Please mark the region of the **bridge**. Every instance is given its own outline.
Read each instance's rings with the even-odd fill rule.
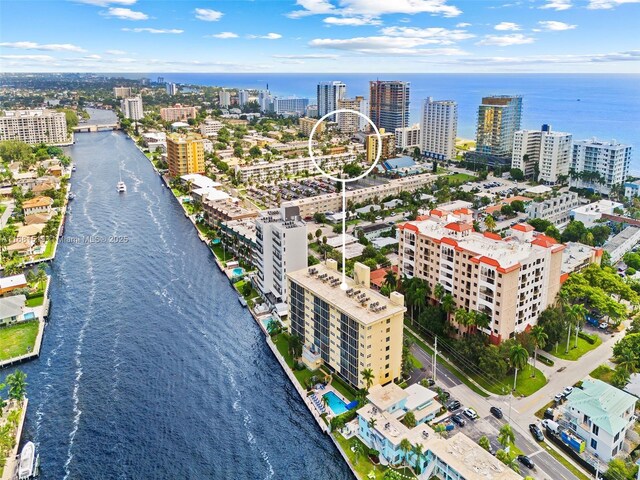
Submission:
[[[75,127],[73,127],[73,131],[77,133],[84,132],[93,132],[113,130],[119,130],[120,128],[119,123],[114,123],[110,124],[81,124]]]

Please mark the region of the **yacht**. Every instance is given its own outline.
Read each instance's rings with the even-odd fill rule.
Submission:
[[[34,478],[37,474],[37,465],[38,461],[35,450],[35,444],[29,440],[24,446],[20,455],[18,467],[18,480],[26,480]]]
[[[117,185],[117,191],[120,193],[125,193],[127,189],[126,190],[126,185],[123,181],[119,181]]]

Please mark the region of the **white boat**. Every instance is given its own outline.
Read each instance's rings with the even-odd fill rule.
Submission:
[[[33,478],[35,474],[36,466],[35,444],[32,442],[27,442],[24,446],[20,455],[18,470],[18,480],[25,480]]]
[[[119,181],[117,185],[117,190],[119,193],[123,193],[126,192],[126,185],[123,181]]]

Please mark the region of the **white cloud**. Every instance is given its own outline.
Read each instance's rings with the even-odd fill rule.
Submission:
[[[132,10],[127,8],[111,7],[105,12],[101,12],[102,15],[110,17],[113,17],[125,20],[131,20],[135,21],[146,20],[149,18],[148,15],[142,12]]]
[[[55,58],[48,55],[0,55],[0,59],[9,60],[29,61],[40,62],[50,62],[55,60]]]
[[[537,23],[542,27],[543,30],[552,31],[562,31],[574,29],[578,26],[576,25],[568,24],[563,22],[555,21],[541,21]]]
[[[521,30],[521,26],[516,23],[510,22],[502,22],[494,26],[494,29],[500,31],[517,31]]]
[[[292,18],[298,18],[303,16],[319,14],[338,14],[348,16],[366,16],[375,18],[387,14],[407,14],[411,15],[423,13],[452,17],[459,16],[462,12],[458,7],[448,4],[448,0],[395,0],[391,1],[371,0],[338,0],[339,8],[327,0],[297,0],[296,4],[304,8],[287,14]]]
[[[110,50],[106,50],[105,53],[111,55],[123,55],[127,54],[127,52],[122,50],[112,49]]]
[[[538,8],[545,9],[552,9],[557,11],[561,11],[569,9],[573,6],[570,0],[547,0],[547,3]]]
[[[473,25],[470,23],[464,22],[460,22],[462,23],[455,24],[456,28],[465,28]]]
[[[23,41],[20,42],[4,42],[0,43],[0,47],[11,48],[26,50],[55,51],[84,52],[87,50],[72,44],[40,44],[35,42]]]
[[[248,35],[248,38],[255,39],[261,39],[274,40],[282,38],[282,35],[281,35],[277,33],[269,33],[265,35]]]
[[[449,30],[445,28],[435,27],[425,28],[403,27],[398,27],[394,26],[381,29],[381,33],[388,36],[420,39],[423,44],[436,44],[449,45],[459,41],[475,37],[475,35],[463,30]]]
[[[330,54],[300,54],[298,55],[272,55],[273,58],[284,59],[319,59],[317,60],[324,59],[336,59],[340,57],[338,55]]]
[[[88,55],[84,57],[83,58],[83,59],[90,60],[100,60],[102,57],[100,55],[94,54],[90,54],[92,55]]]
[[[121,28],[122,31],[138,33],[164,34],[180,34],[184,32],[184,30],[178,29],[164,29],[150,28],[146,27],[144,28]]]
[[[345,26],[352,26],[375,25],[380,25],[382,24],[381,20],[375,18],[367,17],[326,17],[323,22],[330,25]]]
[[[503,47],[514,45],[530,44],[534,42],[534,38],[526,36],[522,34],[511,34],[509,35],[486,35],[483,40],[477,42],[477,45],[489,45]]]
[[[454,48],[421,49],[417,47],[434,43],[433,39],[424,38],[406,37],[376,36],[374,37],[359,37],[344,39],[314,39],[308,43],[312,47],[352,51],[369,55],[385,56],[391,55],[463,55],[467,52]]]
[[[611,9],[623,4],[631,4],[640,3],[640,0],[590,0],[590,4],[586,7],[589,9]]]
[[[232,32],[224,31],[226,32],[221,32],[217,34],[206,35],[205,37],[212,38],[225,39],[238,38],[238,34]]]
[[[205,21],[218,21],[223,16],[222,12],[210,9],[196,8],[195,10],[196,18]]]

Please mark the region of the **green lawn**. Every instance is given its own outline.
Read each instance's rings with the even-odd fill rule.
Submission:
[[[44,293],[39,293],[32,296],[26,300],[26,306],[29,307],[33,307],[40,306],[43,304],[44,298]]]
[[[409,358],[412,364],[414,369],[421,369],[423,368],[423,364],[415,357],[413,355],[409,354]]]
[[[312,371],[306,368],[302,370],[293,370],[293,359],[288,349],[288,342],[285,334],[280,334],[272,338],[279,352],[283,357],[288,367],[293,371],[294,375],[303,388],[307,379],[313,376],[324,376],[324,374],[318,370]]]
[[[541,388],[547,383],[547,379],[539,369],[535,368],[535,377],[531,377],[533,366],[528,364],[526,368],[518,372],[515,394],[523,396],[528,396],[534,393]],[[472,375],[470,375],[476,382],[492,393],[500,395],[510,392],[513,387],[514,378],[513,371],[501,379],[490,384],[483,378]]]
[[[611,368],[606,365],[600,365],[589,374],[592,377],[600,380],[606,383],[611,384],[612,380],[615,370]]]
[[[473,182],[477,180],[477,177],[468,174],[460,173],[456,173],[448,176],[448,182],[450,186],[456,186],[469,181]]]
[[[217,243],[219,244],[211,245],[210,247],[218,259],[222,264],[226,266],[226,261],[232,260],[233,256],[234,255],[230,252],[225,252],[225,250],[222,246],[221,243]]]
[[[56,242],[55,240],[48,240],[45,249],[43,253],[34,257],[37,259],[45,259],[49,258],[53,256],[53,253]]]
[[[571,361],[574,361],[578,359],[586,353],[598,347],[602,342],[601,338],[598,335],[596,342],[592,344],[582,338],[578,337],[578,347],[575,349],[575,337],[571,338],[569,352],[565,354],[566,345],[558,345],[557,352],[555,347],[550,353],[558,358]]]
[[[33,350],[38,331],[39,325],[39,321],[31,321],[0,328],[0,360],[5,360],[28,353],[28,346]]]
[[[352,401],[355,399],[355,392],[352,387],[346,384],[343,380],[336,376],[334,376],[331,385],[347,399],[347,400]]]

